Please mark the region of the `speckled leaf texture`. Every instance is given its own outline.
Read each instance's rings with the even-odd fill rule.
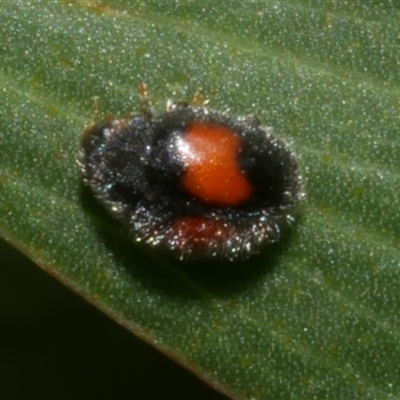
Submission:
[[[44,269],[128,329],[201,377],[218,390],[235,399],[392,399],[400,397],[400,115],[400,2],[388,1],[302,1],[226,2],[196,1],[169,2],[105,1],[3,1],[0,6],[0,235]],[[76,161],[80,136],[97,112],[92,97],[98,96],[102,105],[101,114],[125,116],[139,111],[140,105],[137,89],[139,77],[147,83],[155,109],[162,112],[168,99],[190,100],[198,88],[202,87],[212,107],[236,115],[257,115],[265,126],[273,126],[275,134],[289,143],[299,157],[307,194],[297,223],[280,243],[268,248],[252,260],[235,264],[202,262],[181,263],[135,245],[81,185]]]

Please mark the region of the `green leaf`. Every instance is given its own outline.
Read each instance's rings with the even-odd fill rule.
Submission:
[[[400,397],[400,268],[399,259],[400,207],[399,107],[400,7],[396,1],[315,2],[305,1],[235,2],[80,2],[3,2],[0,7],[0,233],[47,271],[123,325],[231,397],[251,399],[326,398],[376,399]],[[81,133],[95,115],[93,96],[100,96],[104,113],[122,116],[139,110],[139,97],[136,89],[139,77],[146,81],[155,107],[161,113],[167,99],[190,99],[201,85],[215,109],[229,109],[233,115],[257,114],[264,125],[273,126],[277,136],[289,141],[299,157],[306,184],[307,196],[299,222],[286,239],[246,263],[179,263],[131,244],[118,224],[114,223],[81,186],[76,161]]]

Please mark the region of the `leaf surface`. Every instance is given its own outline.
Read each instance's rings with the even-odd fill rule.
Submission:
[[[376,399],[400,397],[400,307],[399,222],[400,157],[399,76],[400,45],[399,7],[396,2],[353,2],[349,3],[296,1],[246,2],[3,2],[0,8],[0,233],[38,264],[124,326],[232,397],[251,399],[328,398]],[[139,77],[146,81],[156,110],[162,113],[167,99],[188,100],[201,85],[215,109],[230,109],[232,115],[256,114],[265,125],[274,127],[276,135],[289,142],[299,157],[306,184],[307,197],[299,221],[287,238],[247,263],[179,263],[133,245],[119,227],[81,186],[76,162],[80,136],[95,115],[93,96],[100,97],[103,111],[119,117],[140,111],[139,97],[136,88]]]

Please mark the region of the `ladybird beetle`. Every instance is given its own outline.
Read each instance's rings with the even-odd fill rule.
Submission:
[[[111,214],[126,225],[134,241],[171,250],[181,259],[198,255],[231,260],[247,257],[258,252],[261,244],[275,241],[279,238],[282,226],[293,221],[293,213],[298,203],[304,195],[296,158],[284,143],[273,135],[270,128],[261,128],[256,118],[233,118],[223,113],[211,110],[196,97],[191,105],[185,102],[168,102],[166,113],[159,116],[153,116],[145,84],[140,82],[140,93],[142,101],[142,111],[140,115],[122,119],[109,119],[89,126],[82,137],[79,161],[84,182],[91,188],[95,196]]]

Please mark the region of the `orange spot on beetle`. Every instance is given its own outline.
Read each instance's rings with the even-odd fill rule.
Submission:
[[[186,172],[183,178],[183,185],[188,192],[206,202],[224,206],[237,206],[245,202],[252,196],[253,188],[245,175],[240,169],[237,158],[241,147],[241,140],[230,127],[212,123],[195,121],[189,127],[179,146]]]

